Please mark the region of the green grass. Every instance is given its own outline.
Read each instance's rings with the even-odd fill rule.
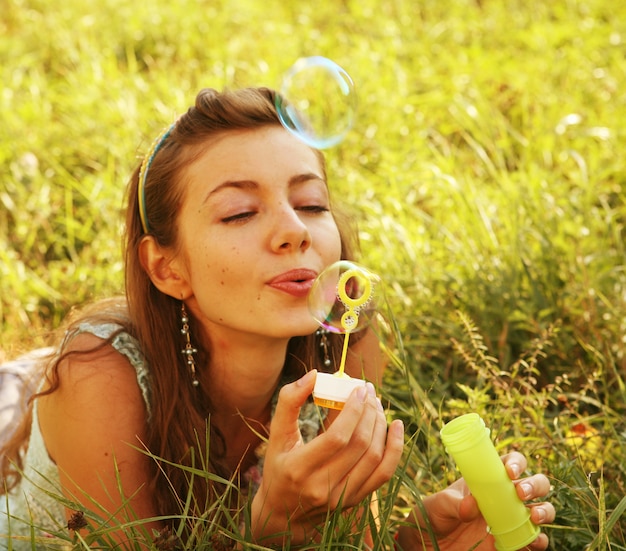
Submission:
[[[0,349],[8,358],[43,342],[71,307],[121,290],[120,217],[125,180],[158,131],[189,105],[200,87],[279,86],[280,77],[299,56],[325,54],[346,68],[356,82],[359,101],[358,120],[344,142],[328,153],[330,185],[358,216],[364,263],[384,277],[401,340],[394,340],[393,361],[385,380],[391,415],[405,418],[412,444],[396,486],[400,506],[447,483],[454,475],[436,434],[442,421],[469,409],[482,413],[503,450],[518,447],[528,455],[532,467],[553,477],[557,522],[549,531],[555,549],[626,550],[626,469],[624,461],[626,441],[626,254],[625,248],[626,4],[604,0],[475,0],[268,2],[246,1],[156,0],[146,5],[118,0],[65,0],[52,8],[44,1],[0,0],[0,310],[1,320]]]

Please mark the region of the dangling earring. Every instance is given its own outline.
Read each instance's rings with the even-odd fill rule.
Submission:
[[[182,327],[181,332],[186,338],[185,348],[181,352],[186,358],[186,362],[191,372],[192,384],[195,387],[199,386],[199,381],[197,380],[196,373],[195,359],[193,355],[199,351],[191,345],[190,338],[188,321],[189,321],[184,302],[181,301],[181,319]]]
[[[320,341],[319,345],[323,355],[323,363],[325,367],[330,367],[331,361],[329,355],[329,345],[327,336],[329,331],[321,328],[316,331],[316,336],[319,337]]]

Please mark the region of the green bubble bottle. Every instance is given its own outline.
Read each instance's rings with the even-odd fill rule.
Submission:
[[[459,470],[463,476],[483,515],[495,540],[495,546],[498,551],[515,551],[523,548],[536,539],[540,532],[539,527],[531,523],[529,510],[518,496],[515,487],[506,470],[490,438],[490,430],[486,427],[482,418],[476,413],[469,413],[456,418],[444,425],[440,433],[447,452],[454,460]]]

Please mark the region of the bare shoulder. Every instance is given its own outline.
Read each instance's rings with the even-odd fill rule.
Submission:
[[[39,423],[51,457],[62,455],[67,446],[75,445],[79,442],[96,450],[107,446],[115,448],[119,441],[135,441],[145,433],[146,413],[135,370],[126,357],[94,335],[83,333],[75,337],[69,345],[68,354],[59,364],[58,371],[60,384],[58,390],[38,398]]]
[[[66,357],[59,364],[59,374],[61,390],[65,391],[64,387],[69,387],[73,390],[87,391],[92,387],[97,387],[101,393],[109,386],[113,387],[115,391],[134,390],[137,386],[136,373],[127,358],[97,336],[90,333],[80,333],[68,344]]]
[[[97,336],[87,333],[82,333],[75,337],[68,346],[68,355],[59,363],[58,370],[60,384],[59,389],[41,400],[42,407],[48,397],[52,401],[67,402],[66,407],[68,411],[86,406],[91,411],[99,407],[105,410],[118,403],[123,403],[126,409],[130,411],[137,406],[143,408],[143,402],[137,381],[136,372],[127,358]]]

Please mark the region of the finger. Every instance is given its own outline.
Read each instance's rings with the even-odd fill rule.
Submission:
[[[324,472],[318,472],[320,483],[324,483],[329,491],[328,499],[332,508],[340,504],[344,507],[356,505],[391,478],[401,458],[404,444],[404,425],[399,419],[393,422],[388,431],[387,422],[380,400],[376,397],[374,389],[369,384],[368,394],[363,413],[348,442],[343,448],[339,448],[327,462],[320,466]]]
[[[541,524],[549,524],[555,521],[556,513],[554,506],[548,502],[543,502],[529,505],[531,515],[531,519],[533,523],[540,525]]]
[[[310,460],[319,465],[323,464],[334,458],[349,445],[353,435],[366,409],[369,394],[366,384],[353,390],[345,404],[344,407],[330,427],[307,444],[307,454]]]
[[[517,493],[521,500],[527,501],[543,497],[549,493],[551,487],[549,479],[544,474],[538,474],[515,481]]]
[[[372,392],[367,401],[365,410],[361,421],[355,430],[347,450],[359,449],[358,457],[351,458],[353,464],[345,463],[350,468],[345,472],[345,476],[342,481],[346,488],[347,496],[360,495],[362,490],[368,493],[364,486],[365,482],[372,476],[384,457],[387,437],[387,424],[382,406],[379,399],[375,395],[372,388]]]
[[[546,534],[541,533],[535,541],[526,548],[530,551],[543,551],[548,548],[549,540]]]
[[[325,510],[337,504],[339,498],[332,499],[336,492],[338,485],[363,452],[361,449],[357,457],[349,460],[350,454],[354,457],[354,452],[349,452],[350,442],[354,431],[366,407],[368,395],[367,389],[364,385],[353,392],[337,420],[329,429],[315,438],[305,445],[295,446],[287,451],[282,469],[286,478],[292,481],[293,490],[306,497],[307,509],[310,513],[321,507]],[[282,418],[287,423],[294,423],[293,416],[289,421],[289,416],[284,412],[290,409],[285,406],[279,427],[283,427]],[[295,403],[289,400],[290,396],[285,393],[283,405]],[[274,423],[271,424],[270,445],[274,434]],[[282,445],[283,438],[279,437],[275,439]],[[345,484],[343,484],[338,495],[345,490]],[[374,422],[370,422],[370,433]],[[267,457],[271,457],[269,448]]]
[[[285,385],[280,390],[275,412],[270,427],[270,432],[269,447],[275,447],[281,451],[287,451],[291,449],[302,440],[299,428],[298,421],[300,410],[313,390],[317,373],[316,370],[312,370],[295,382]]]
[[[349,474],[350,478],[360,479],[360,465],[364,462],[375,461],[367,474],[370,474],[380,461],[384,452],[387,429],[387,425],[383,414],[381,426],[381,411],[378,406],[379,402],[372,384],[368,383],[365,388],[367,393],[364,403],[358,406],[354,411],[361,411],[361,415],[353,429],[348,426],[344,427],[342,423],[335,423],[328,431],[345,430],[346,435],[351,429],[351,435],[346,445],[342,448],[337,447],[337,452],[329,466],[337,477],[336,480],[343,481]],[[339,446],[344,441],[343,436],[336,441]],[[356,417],[350,416],[350,425]]]
[[[502,460],[504,463],[508,474],[510,478],[514,480],[518,479],[521,475],[527,468],[527,461],[526,457],[522,454],[518,452],[512,452],[502,456]]]
[[[355,504],[357,503],[389,481],[393,475],[401,459],[404,447],[404,426],[401,420],[393,420],[387,431],[385,419],[386,441],[382,456],[373,470],[369,471],[364,471],[359,475],[363,482],[360,482],[358,478],[350,479],[350,483],[354,484],[353,488]],[[356,485],[353,483],[359,481]]]
[[[290,401],[292,389],[288,389],[281,404],[282,389],[279,395],[279,401],[275,415],[271,425],[268,455],[274,445],[280,452],[289,451],[288,469],[291,477],[295,480],[302,479],[307,479],[310,486],[314,486],[317,477],[318,484],[322,484],[326,487],[333,486],[343,477],[345,470],[338,473],[332,468],[342,452],[346,449],[363,412],[368,395],[365,385],[354,390],[337,419],[328,429],[305,445],[297,446],[302,440],[297,425],[297,416],[289,405],[297,404],[297,400]],[[313,384],[309,385],[305,380],[307,389],[312,388]],[[279,412],[278,405],[283,405]],[[299,412],[299,407],[294,409]]]

